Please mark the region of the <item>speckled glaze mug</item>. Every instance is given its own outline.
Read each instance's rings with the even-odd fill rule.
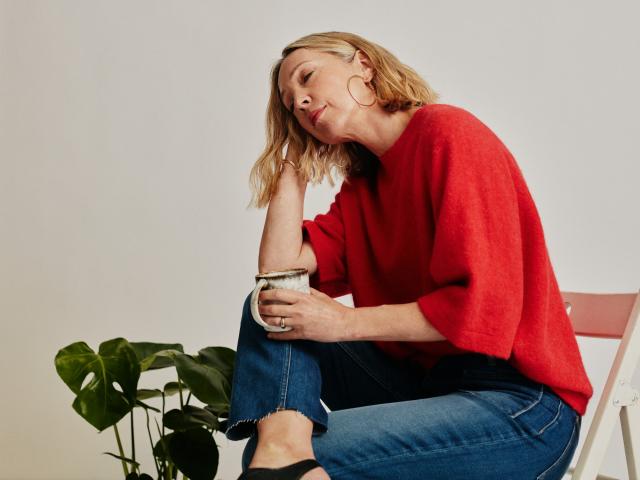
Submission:
[[[268,290],[282,288],[295,290],[310,294],[309,277],[307,268],[295,268],[281,271],[273,271],[260,273],[255,276],[256,281],[256,285],[251,295],[251,312],[255,321],[262,326],[265,330],[273,332],[282,332],[292,330],[290,326],[281,327],[268,324],[262,319],[258,310],[258,298],[259,292],[263,289]],[[261,304],[287,304],[287,302],[272,300],[261,301]]]

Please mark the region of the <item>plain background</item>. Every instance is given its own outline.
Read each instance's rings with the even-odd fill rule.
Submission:
[[[181,342],[190,354],[205,346],[223,345],[235,349],[243,300],[253,286],[265,210],[249,209],[248,172],[264,146],[264,122],[269,70],[286,44],[308,33],[332,30],[351,31],[382,45],[424,77],[442,95],[440,101],[466,108],[493,129],[515,156],[539,209],[551,258],[561,289],[582,291],[633,292],[639,288],[638,155],[640,96],[638,3],[630,1],[482,1],[305,2],[105,1],[15,1],[0,2],[0,300],[3,392],[0,398],[0,453],[3,479],[121,479],[121,463],[101,452],[117,450],[112,428],[100,434],[71,409],[73,394],[56,374],[53,359],[59,348],[82,339],[96,350],[102,341],[122,335],[131,341]],[[618,342],[578,339],[595,392],[582,426],[581,448]],[[245,442],[231,442],[217,433],[221,456],[218,479],[235,479],[240,472],[240,456]],[[326,211],[340,183],[331,188],[328,183],[306,189],[305,219]],[[605,460],[603,473],[626,479],[619,426]],[[155,475],[141,410],[136,410],[137,454],[147,472]],[[142,375],[140,386],[157,387],[174,378],[166,370]],[[126,451],[130,453],[127,419],[120,424]]]

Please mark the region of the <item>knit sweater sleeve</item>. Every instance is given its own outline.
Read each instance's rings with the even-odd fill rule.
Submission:
[[[427,159],[427,178],[435,227],[429,271],[435,287],[417,299],[418,306],[429,322],[456,347],[505,359],[509,358],[523,309],[523,256],[517,192],[510,171],[517,167],[506,147],[488,127],[469,112],[456,114],[434,123]]]
[[[317,269],[309,278],[310,286],[325,293],[334,298],[352,293],[348,281],[345,254],[345,232],[341,207],[341,192],[338,192],[330,206],[327,213],[316,215],[313,220],[303,219],[303,239],[310,242],[316,257]]]

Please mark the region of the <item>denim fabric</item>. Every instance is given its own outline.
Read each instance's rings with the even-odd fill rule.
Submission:
[[[569,466],[579,440],[581,417],[548,387],[526,378],[504,360],[474,352],[442,358],[429,372],[408,361],[398,361],[385,355],[369,341],[326,343],[303,340],[284,341],[268,339],[264,330],[251,317],[248,296],[244,303],[233,378],[227,438],[231,440],[249,439],[243,452],[242,469],[246,470],[256,447],[256,421],[280,409],[295,409],[313,420],[312,444],[315,456],[331,478],[336,480],[357,479],[498,479],[561,479]],[[328,406],[329,412],[320,404],[320,398]]]

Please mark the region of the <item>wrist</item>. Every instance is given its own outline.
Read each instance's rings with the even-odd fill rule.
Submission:
[[[346,307],[344,335],[344,341],[357,341],[359,337],[359,327],[358,318],[357,307]]]
[[[296,166],[293,162],[289,160],[282,160],[279,165],[279,180],[291,181],[296,183],[300,188],[306,189],[307,180],[303,178],[303,175],[299,173],[301,168]]]
[[[299,171],[299,167],[292,161],[285,158],[280,161],[279,166],[279,173],[282,174],[284,170],[289,170],[293,171],[297,173]]]

